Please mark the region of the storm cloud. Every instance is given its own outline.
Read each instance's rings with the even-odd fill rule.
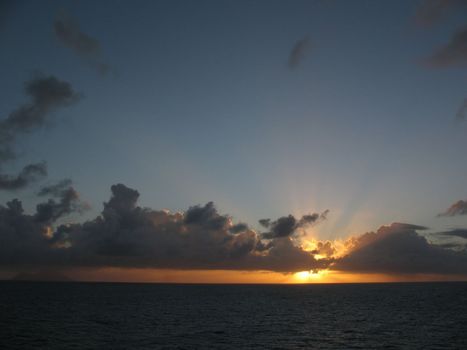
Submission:
[[[53,76],[47,76],[39,75],[25,83],[25,94],[30,97],[30,102],[21,105],[10,113],[6,118],[0,121],[0,171],[6,162],[16,159],[16,153],[14,149],[15,144],[19,135],[29,133],[42,127],[50,121],[54,111],[61,107],[67,106],[77,101],[80,96],[76,93],[68,82],[62,81]],[[16,175],[9,175],[0,173],[0,190],[17,190],[25,187],[30,183],[39,179],[47,175],[47,170],[45,162],[27,165]]]
[[[62,12],[57,18],[54,23],[54,31],[56,36],[60,43],[71,50],[83,60],[87,64],[95,69],[102,75],[108,74],[111,70],[111,66],[101,58],[101,46],[98,40],[82,31],[79,26],[69,14]]]
[[[306,36],[296,42],[290,52],[288,60],[288,65],[290,69],[294,69],[298,67],[311,49],[311,42],[309,36]]]

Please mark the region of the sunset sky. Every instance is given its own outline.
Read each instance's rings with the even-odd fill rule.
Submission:
[[[436,0],[196,1],[0,1],[0,232],[0,278],[9,278],[19,273],[59,273],[78,280],[101,281],[245,283],[365,282],[441,280],[467,280],[467,0]]]

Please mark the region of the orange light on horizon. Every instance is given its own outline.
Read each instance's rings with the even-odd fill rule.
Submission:
[[[406,282],[449,281],[467,281],[467,275],[453,275],[411,274],[354,273],[324,269],[325,270],[312,270],[286,273],[282,272],[260,271],[212,270],[181,270],[134,268],[82,268],[84,269],[62,270],[63,274],[76,281],[109,282],[152,283],[213,284],[323,284],[346,283],[373,283]]]

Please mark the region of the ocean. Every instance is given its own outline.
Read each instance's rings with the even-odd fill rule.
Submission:
[[[24,282],[0,282],[0,349],[309,349],[467,349],[467,283],[414,283],[315,285],[199,285]]]

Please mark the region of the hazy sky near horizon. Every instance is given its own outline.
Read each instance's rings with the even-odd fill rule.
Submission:
[[[313,235],[322,239],[342,238],[371,231],[391,222],[408,222],[440,231],[467,226],[467,216],[436,217],[458,200],[467,199],[467,124],[464,101],[467,96],[467,41],[459,35],[458,47],[447,50],[455,59],[435,56],[466,25],[467,7],[463,1],[454,1],[431,17],[420,17],[422,1],[353,1],[307,1],[5,1],[0,8],[0,72],[1,80],[0,113],[5,116],[28,100],[22,84],[41,72],[71,83],[80,101],[53,113],[53,121],[34,133],[26,133],[16,145],[19,157],[1,168],[13,174],[27,164],[45,160],[48,166],[48,179],[24,190],[0,193],[2,202],[19,197],[29,211],[38,201],[34,193],[43,185],[69,177],[91,209],[83,215],[83,219],[98,215],[113,183],[122,183],[139,190],[141,206],[176,211],[213,201],[221,211],[256,228],[259,219],[291,214],[298,216],[330,209],[327,219],[313,229]]]

